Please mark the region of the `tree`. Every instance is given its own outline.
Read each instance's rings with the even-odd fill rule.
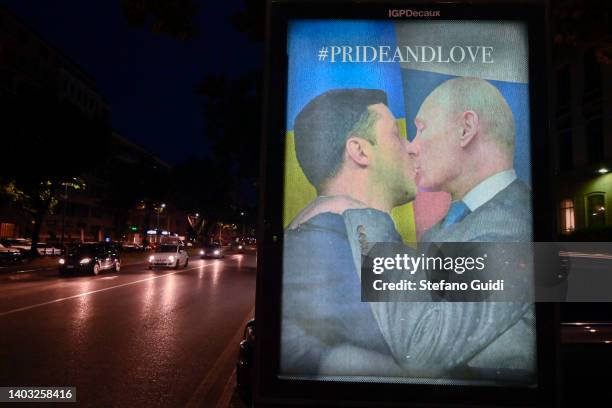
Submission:
[[[214,157],[209,159],[201,159],[191,158],[184,163],[176,166],[172,194],[178,207],[189,212],[197,212],[208,225],[217,220],[222,219],[228,214],[232,200],[232,191],[233,187],[232,178],[226,168],[227,164],[223,162],[225,158]]]
[[[264,40],[265,30],[265,26],[266,0],[242,0],[244,7],[233,14],[230,19],[231,22],[237,31],[245,33],[252,42],[261,42]]]
[[[192,233],[192,237],[196,239],[201,235],[207,223],[204,217],[197,213],[195,214],[189,214],[187,217],[189,227]]]
[[[611,20],[612,12],[609,0],[555,0],[552,5],[552,12],[554,36],[554,52],[559,52],[564,48],[573,48],[592,49],[598,61],[603,64],[612,64],[612,24]]]
[[[255,70],[237,78],[230,78],[224,75],[208,75],[196,89],[201,99],[206,135],[212,147],[212,154],[215,159],[222,164],[221,169],[231,176],[231,188],[237,195],[235,203],[239,205],[251,205],[254,200],[247,195],[242,186],[255,186],[259,168],[259,149],[261,128],[262,72]]]
[[[129,24],[138,27],[147,27],[152,33],[159,34],[164,34],[184,40],[195,38],[200,33],[193,19],[197,14],[198,8],[193,0],[122,0],[121,5],[125,16]]]
[[[43,221],[46,215],[53,214],[57,206],[61,192],[65,191],[69,188],[78,190],[85,188],[85,184],[82,179],[74,178],[69,180],[65,180],[59,177],[34,177],[23,176],[8,180],[1,184],[3,194],[14,203],[18,204],[20,208],[32,217],[32,225],[33,229],[31,239],[31,245],[30,256],[37,256],[37,246]]]

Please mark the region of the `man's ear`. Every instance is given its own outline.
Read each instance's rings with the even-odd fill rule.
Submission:
[[[463,148],[467,147],[474,139],[479,133],[480,129],[479,118],[476,112],[472,111],[466,111],[462,113],[461,119],[462,134],[460,138],[460,146]]]
[[[348,158],[355,163],[360,166],[364,167],[369,165],[369,143],[365,139],[353,136],[348,138],[345,145]]]

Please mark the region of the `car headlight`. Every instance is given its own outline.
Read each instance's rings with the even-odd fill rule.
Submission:
[[[239,250],[242,250],[243,248],[242,244],[241,246],[240,244],[238,247]]]
[[[175,258],[174,256],[169,256],[168,259],[170,262],[174,262]]]
[[[149,258],[149,262],[153,262],[154,260],[154,256],[150,256]]]
[[[205,251],[204,250],[200,250],[199,254],[200,252],[200,255],[205,255]]]
[[[59,263],[60,265],[64,265],[65,263],[65,259],[61,258],[60,260],[59,258]]]
[[[214,255],[219,255],[220,253],[220,251],[219,250],[215,250],[214,253]]]
[[[86,258],[81,259],[80,264],[87,264],[91,262],[91,258],[86,257]]]

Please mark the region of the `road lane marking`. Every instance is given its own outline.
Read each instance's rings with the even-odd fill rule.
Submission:
[[[206,263],[195,267],[181,270],[147,278],[135,281],[100,289],[86,292],[79,294],[57,299],[41,303],[23,307],[4,312],[0,312],[0,317],[44,306],[61,302],[72,299],[83,297],[92,294],[106,291],[122,287],[157,279],[176,274],[198,269],[213,264],[211,263]]]
[[[254,317],[254,306],[247,315],[237,331],[231,339],[227,346],[219,356],[186,405],[185,408],[194,408],[203,406],[203,402],[206,401],[209,394],[228,360],[232,357],[233,353],[238,352],[240,340],[242,339],[244,328],[248,321]],[[221,394],[220,400],[223,396]]]
[[[236,367],[234,367],[233,371],[228,379],[222,392],[221,396],[217,402],[215,408],[226,408],[230,407],[230,403],[234,392],[234,387],[236,383]]]
[[[33,271],[41,270],[45,270],[43,269],[27,269],[29,270],[24,270],[16,271],[16,273],[25,273]]]

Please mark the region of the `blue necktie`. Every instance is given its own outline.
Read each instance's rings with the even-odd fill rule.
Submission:
[[[446,228],[451,225],[458,223],[462,220],[471,212],[467,205],[461,200],[452,202],[448,212],[442,224],[442,228]]]

